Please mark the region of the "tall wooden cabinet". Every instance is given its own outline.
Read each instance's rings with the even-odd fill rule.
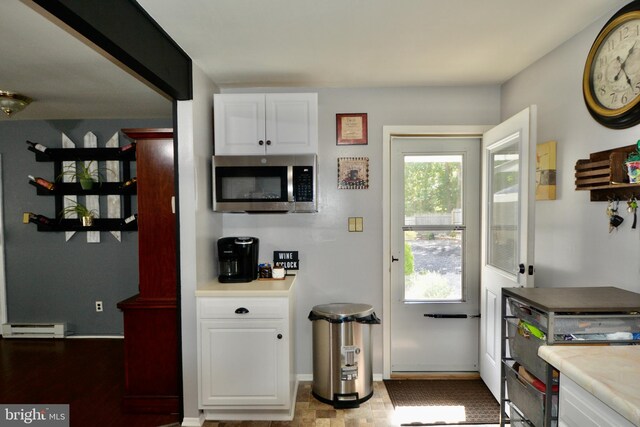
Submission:
[[[178,302],[176,252],[176,234],[173,133],[171,129],[123,129],[124,133],[136,143],[137,195],[139,262],[139,293],[118,304],[124,315],[125,355],[125,373],[126,377],[124,407],[129,412],[179,413],[180,390],[179,373]]]

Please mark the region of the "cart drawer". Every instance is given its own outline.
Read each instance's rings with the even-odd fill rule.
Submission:
[[[545,413],[545,393],[538,390],[529,384],[520,380],[518,375],[509,365],[505,364],[506,377],[508,397],[510,400],[527,419],[533,424],[540,427],[544,426]],[[557,395],[553,395],[553,400],[552,417],[557,419]],[[557,422],[553,421],[550,425],[557,426]]]
[[[509,412],[510,426],[513,427],[535,427],[533,424],[529,423],[525,417],[521,414],[512,406],[510,406],[510,414]]]
[[[542,359],[538,357],[538,350],[541,345],[545,345],[544,341],[530,334],[527,334],[519,325],[518,319],[508,319],[508,340],[511,357],[527,369],[533,375],[543,382],[546,382],[546,371],[547,363]]]

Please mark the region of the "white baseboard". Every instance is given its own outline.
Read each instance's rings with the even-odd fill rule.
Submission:
[[[185,417],[182,422],[181,427],[200,427],[204,424],[205,420],[204,412],[203,414],[202,412],[198,418],[194,417]]]

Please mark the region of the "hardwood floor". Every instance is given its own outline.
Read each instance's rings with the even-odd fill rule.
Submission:
[[[0,339],[0,404],[70,404],[70,427],[153,427],[171,425],[178,425],[179,415],[143,414],[125,414],[122,409],[122,400],[124,389],[124,339]]]

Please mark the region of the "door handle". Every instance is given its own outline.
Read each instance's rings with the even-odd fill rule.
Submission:
[[[519,263],[519,272],[520,274],[524,274],[525,272],[525,265],[521,263],[520,265]]]
[[[399,261],[399,259],[394,257],[393,255],[391,261],[394,262]]]

